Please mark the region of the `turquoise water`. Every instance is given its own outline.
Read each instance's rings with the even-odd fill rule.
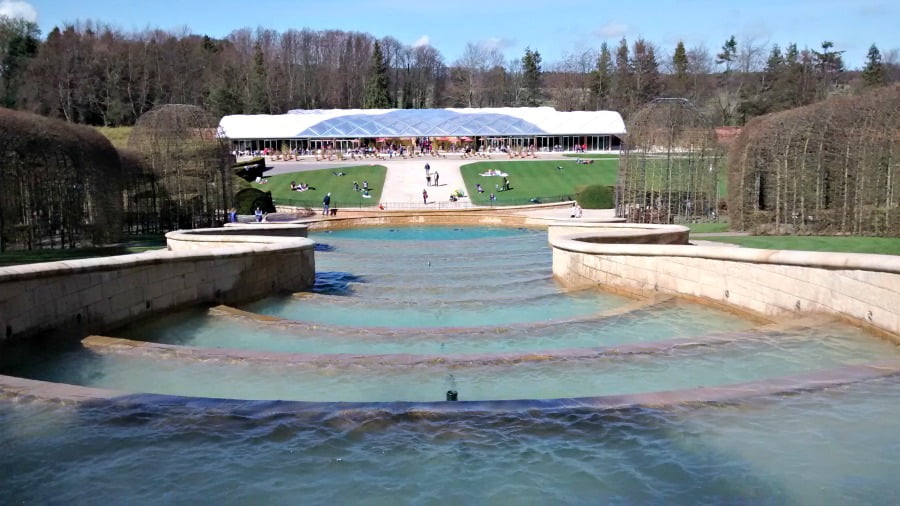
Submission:
[[[242,308],[289,319],[281,323],[265,323],[201,309],[177,313],[114,331],[109,335],[203,348],[345,354],[327,365],[241,360],[201,360],[160,356],[149,352],[105,353],[78,348],[41,353],[3,372],[124,391],[184,395],[190,398],[141,394],[70,406],[0,401],[0,485],[4,503],[115,504],[205,503],[246,504],[606,504],[894,504],[900,495],[893,469],[900,443],[895,424],[900,414],[900,380],[894,377],[810,391],[706,405],[606,410],[555,409],[440,414],[387,409],[345,409],[333,401],[438,401],[450,387],[459,390],[460,400],[533,399],[647,392],[734,384],[896,357],[897,347],[841,323],[779,332],[713,309],[681,302],[665,302],[616,313],[633,301],[596,291],[567,292],[552,279],[546,233],[524,229],[394,227],[312,234],[317,241],[317,284],[311,292],[297,297],[273,297]],[[459,359],[464,354],[482,354],[472,360],[413,366],[377,356],[392,353]],[[585,349],[656,342],[664,345],[641,354],[593,355]],[[665,341],[688,337],[722,339],[704,346],[667,347]],[[498,353],[548,355],[550,360],[502,361]],[[322,401],[312,408],[282,400]],[[574,350],[577,358],[565,358],[552,350]]]
[[[511,363],[435,364],[410,366],[373,360],[342,365],[278,364],[254,362],[197,361],[188,359],[160,358],[139,354],[99,354],[80,350],[64,354],[56,359],[13,370],[14,375],[133,392],[224,398],[319,401],[383,402],[398,401],[441,401],[448,389],[458,389],[461,400],[540,399],[621,394],[725,385],[879,360],[896,351],[892,345],[863,336],[855,329],[836,326],[823,336],[807,332],[756,339],[743,339],[726,344],[707,347],[687,347],[650,354]]]
[[[453,417],[408,417],[374,413],[363,417],[348,417],[341,413],[318,417],[295,414],[276,405],[202,402],[183,403],[140,397],[131,404],[62,407],[0,403],[0,486],[5,502],[14,504],[181,503],[251,504],[617,504],[894,504],[898,493],[894,465],[899,447],[895,421],[900,417],[900,383],[895,378],[732,405],[591,412],[514,413]]]

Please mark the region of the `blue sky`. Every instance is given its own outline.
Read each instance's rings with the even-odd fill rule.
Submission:
[[[900,46],[900,0],[760,0],[746,1],[716,0],[650,0],[626,2],[575,0],[489,0],[481,2],[458,2],[415,0],[335,0],[329,1],[273,0],[0,0],[0,13],[35,17],[44,35],[55,26],[78,20],[99,20],[127,31],[146,28],[181,29],[186,27],[192,32],[221,38],[236,28],[261,26],[281,31],[292,28],[331,29],[366,32],[378,37],[392,36],[406,44],[429,43],[440,51],[448,64],[459,58],[468,42],[496,46],[509,58],[520,58],[526,46],[541,52],[545,66],[569,54],[597,49],[604,40],[613,45],[624,36],[630,41],[642,36],[669,54],[679,39],[690,47],[702,43],[714,54],[733,33],[739,42],[750,39],[766,44],[796,42],[799,47],[818,48],[823,40],[834,41],[836,49],[845,51],[845,62],[849,68],[861,67],[870,44],[876,43],[883,53]]]

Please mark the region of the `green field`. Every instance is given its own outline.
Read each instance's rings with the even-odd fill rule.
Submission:
[[[300,207],[321,208],[324,195],[331,192],[331,208],[350,207],[376,207],[380,199],[386,173],[386,167],[378,165],[364,165],[282,174],[266,178],[267,184],[252,183],[251,187],[271,192],[275,205],[290,205]],[[361,192],[354,191],[353,181],[357,181],[361,187],[364,181],[368,181],[370,198],[364,198]],[[303,192],[290,191],[290,181],[308,184],[311,189]],[[337,177],[336,173],[345,173]]]
[[[87,258],[101,257],[139,253],[145,251],[164,248],[166,244],[164,236],[144,237],[118,245],[105,247],[66,249],[47,249],[28,251],[7,251],[0,254],[0,266],[4,266]]]
[[[567,153],[562,156],[573,158],[592,159],[618,159],[620,155],[616,154],[587,153],[577,154],[571,153]]]
[[[462,166],[460,170],[466,186],[467,193],[475,205],[490,205],[489,195],[493,192],[497,198],[493,205],[527,205],[532,198],[545,202],[566,200],[575,194],[579,187],[596,184],[612,186],[616,184],[618,165],[618,158],[597,159],[591,164],[578,164],[572,160],[489,162],[480,162]],[[511,189],[507,191],[497,191],[495,186],[503,185],[503,176],[479,176],[490,169],[498,170],[508,174]],[[476,189],[478,182],[483,186],[484,193],[479,194]]]
[[[703,240],[725,242],[750,248],[840,252],[855,253],[870,253],[896,255],[900,255],[900,238],[841,236],[836,237],[816,236],[746,236],[730,237],[726,236],[718,237],[703,237]]]
[[[119,149],[127,148],[128,140],[133,127],[129,126],[123,127],[96,127],[97,130],[109,139],[113,146]]]
[[[683,224],[690,229],[691,233],[710,233],[729,232],[729,224],[726,222],[716,222],[714,223],[699,223]]]

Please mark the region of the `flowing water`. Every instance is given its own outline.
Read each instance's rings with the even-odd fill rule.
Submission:
[[[842,324],[770,327],[705,307],[668,299],[639,303],[597,291],[567,292],[552,280],[546,233],[524,229],[396,228],[317,233],[317,284],[311,293],[272,297],[232,310],[220,308],[190,310],[135,323],[109,335],[170,346],[92,347],[44,350],[2,372],[12,375],[134,392],[115,399],[67,406],[0,402],[0,485],[6,503],[350,503],[380,504],[717,503],[840,504],[897,502],[900,494],[891,465],[900,446],[895,424],[900,414],[900,381],[894,376],[784,394],[757,395],[732,402],[610,409],[536,404],[510,409],[484,401],[584,397],[715,387],[829,370],[898,356],[896,346]],[[394,401],[440,402],[449,388],[459,392],[458,412],[443,402],[411,410]]]

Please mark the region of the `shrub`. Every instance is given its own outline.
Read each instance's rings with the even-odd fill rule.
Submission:
[[[589,185],[578,188],[575,197],[576,201],[584,208],[589,209],[608,209],[614,207],[614,187],[603,185]]]
[[[266,192],[253,188],[247,188],[240,191],[235,194],[235,206],[239,214],[253,214],[258,206],[264,213],[271,213],[276,211],[272,198],[271,192]]]

